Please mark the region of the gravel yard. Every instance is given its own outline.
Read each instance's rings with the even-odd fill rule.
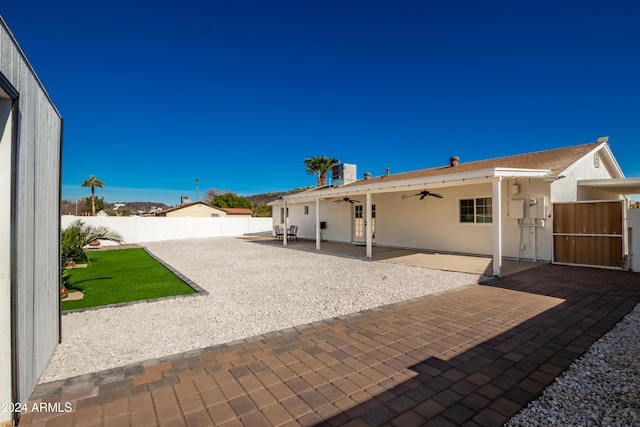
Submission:
[[[62,319],[63,338],[40,382],[47,382],[124,365],[130,363],[188,351],[363,310],[412,298],[477,283],[482,276],[472,274],[451,272],[326,255],[258,244],[234,238],[210,238],[147,243],[145,247],[207,291],[208,296],[173,299],[115,308],[108,308],[64,315]]]

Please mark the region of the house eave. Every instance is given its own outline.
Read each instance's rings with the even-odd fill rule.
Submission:
[[[400,180],[392,180],[385,182],[378,181],[372,184],[347,185],[340,187],[328,188],[316,191],[312,191],[304,195],[300,194],[282,196],[279,200],[268,203],[272,206],[285,202],[290,203],[301,202],[324,198],[343,197],[352,195],[398,192],[421,189],[425,187],[438,188],[451,186],[477,184],[494,180],[500,177],[505,178],[543,178],[549,174],[551,170],[539,169],[497,168],[486,169],[467,172]]]

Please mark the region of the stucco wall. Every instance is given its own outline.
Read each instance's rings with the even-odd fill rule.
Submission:
[[[493,242],[492,224],[467,224],[459,222],[459,199],[492,196],[492,183],[483,184],[429,189],[435,193],[441,194],[443,198],[428,197],[422,200],[418,197],[402,198],[403,195],[417,194],[416,191],[372,194],[372,203],[376,205],[375,245],[424,249],[487,255],[491,255]],[[531,198],[546,197],[547,212],[550,213],[550,196],[549,183],[539,179],[505,180],[502,186],[502,197],[504,204],[502,212],[503,236],[503,253],[506,257],[534,259],[534,232],[536,251],[535,256],[537,260],[551,261],[552,230],[548,218],[543,227],[520,227],[518,220],[509,218],[508,201],[512,199],[525,200],[526,212],[523,224],[533,223],[529,218],[529,202]],[[321,231],[323,241],[353,242],[353,227],[354,205],[347,203],[335,203],[335,198],[322,201],[320,207],[320,221],[327,221],[327,229]],[[288,203],[289,215],[288,224],[299,225],[298,237],[315,239],[315,201],[304,203]],[[280,224],[280,206],[275,206],[274,224]],[[519,194],[511,194],[513,184],[519,184]],[[364,204],[366,195],[352,197]],[[309,206],[309,214],[304,216],[304,206]]]
[[[593,200],[616,200],[620,198],[617,195],[610,193],[584,187],[577,187],[577,180],[600,179],[608,179],[614,176],[603,158],[600,158],[599,167],[595,166],[594,154],[586,156],[577,162],[565,173],[565,177],[554,181],[551,185],[551,194],[552,202],[567,202]]]

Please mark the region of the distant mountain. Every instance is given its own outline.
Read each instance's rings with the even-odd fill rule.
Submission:
[[[126,210],[135,214],[141,212],[147,213],[156,210],[162,210],[171,207],[163,203],[153,202],[118,202],[114,203],[105,203],[105,210],[118,212],[119,211]],[[119,207],[116,210],[116,205]]]
[[[244,196],[247,200],[253,204],[257,204],[260,203],[265,204],[277,200],[280,196],[293,194],[301,192],[307,190],[312,187],[307,187],[303,188],[299,188],[282,192],[275,192],[259,194],[247,196]]]
[[[142,212],[148,213],[154,210],[163,210],[172,207],[162,203],[154,202],[116,202],[114,203],[105,203],[104,209],[107,211],[114,211],[116,212],[125,210],[135,214]],[[304,187],[282,192],[274,192],[244,196],[251,204],[265,204],[277,200],[280,196],[292,194],[307,190],[312,187]],[[76,215],[76,206],[75,202],[68,200],[62,200],[61,205],[62,215]],[[83,202],[81,199],[77,208],[78,215],[81,215]],[[119,207],[116,209],[116,204]],[[119,206],[123,204],[125,206]]]

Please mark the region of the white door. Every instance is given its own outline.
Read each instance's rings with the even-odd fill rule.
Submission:
[[[365,243],[365,232],[366,222],[364,208],[363,204],[353,204],[353,243]],[[376,209],[375,205],[372,205],[372,235],[375,240],[375,225]]]

